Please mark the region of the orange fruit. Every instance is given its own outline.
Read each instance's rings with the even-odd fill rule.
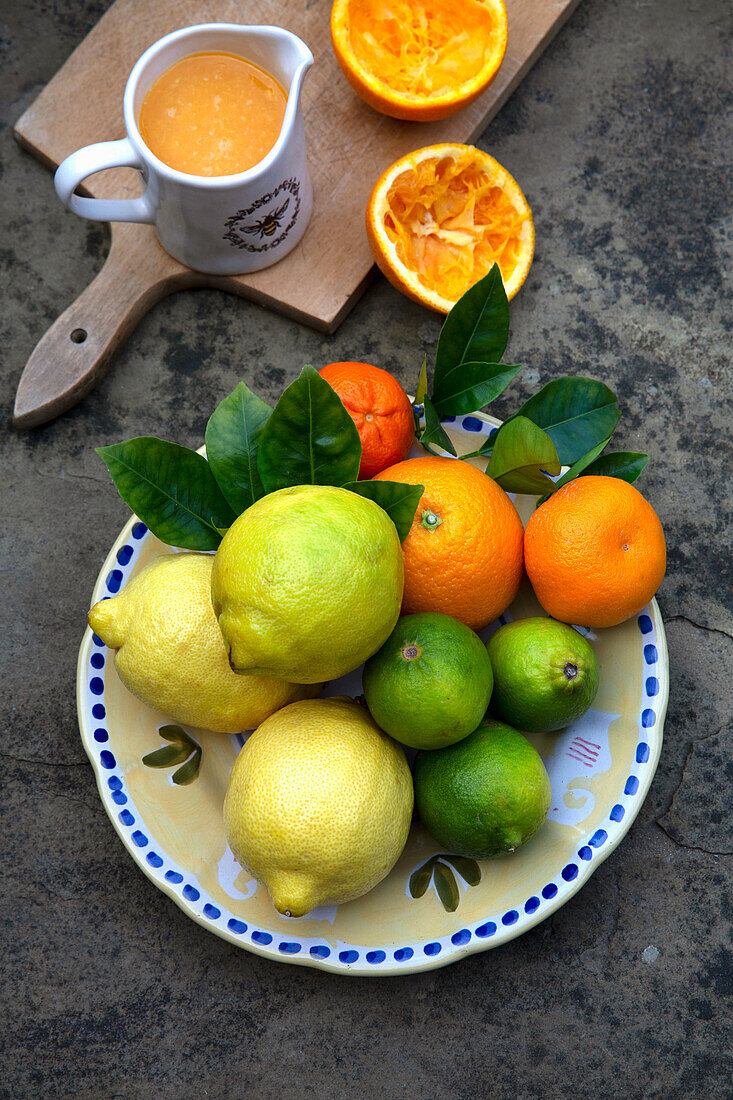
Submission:
[[[443,119],[475,100],[494,78],[504,57],[507,43],[507,14],[503,0],[336,0],[331,11],[331,40],[336,57],[348,81],[362,99],[379,112],[401,119],[423,121]]]
[[[663,529],[657,514],[637,489],[622,480],[607,476],[581,476],[562,487],[534,512],[526,527],[524,545],[526,571],[540,604],[553,617],[563,622],[590,627],[607,627],[617,625],[639,612],[653,597],[664,575],[666,567],[666,549]]]
[[[402,613],[433,611],[449,614],[476,630],[483,628],[503,612],[516,596],[523,574],[523,526],[512,501],[496,482],[474,467],[460,460],[440,457],[419,457],[404,461],[382,472],[376,479],[423,485],[425,489],[403,548],[405,574]]]
[[[357,362],[336,362],[327,365],[319,372],[337,393],[356,425],[362,444],[362,454],[359,475],[359,479],[370,479],[378,472],[406,457],[412,444],[415,430],[413,409],[408,396],[398,381],[387,371],[369,364]]]
[[[447,313],[457,300],[497,262],[509,300],[514,296],[526,278],[534,253],[534,229],[530,207],[515,180],[491,155],[468,145],[445,143],[422,148],[399,159],[383,173],[373,188],[366,210],[366,231],[377,265],[393,285],[408,296],[441,313]]]

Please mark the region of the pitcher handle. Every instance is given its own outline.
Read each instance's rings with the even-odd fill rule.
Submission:
[[[114,167],[132,167],[143,170],[143,161],[128,138],[92,144],[69,155],[60,165],[55,174],[54,183],[57,194],[67,209],[84,218],[100,221],[134,222],[152,224],[155,220],[155,210],[148,190],[139,198],[123,200],[112,200],[82,197],[74,194],[75,189],[84,179],[97,172]]]

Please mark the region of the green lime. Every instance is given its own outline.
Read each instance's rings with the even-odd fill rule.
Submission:
[[[441,613],[425,612],[402,617],[383,645],[366,663],[363,676],[363,688],[368,707],[378,725],[386,732],[404,744],[417,748],[438,749],[460,740],[475,730],[487,710],[493,686],[491,663],[485,646],[471,629],[452,617]]]
[[[415,801],[421,819],[428,832],[451,853],[481,859],[513,851],[528,841],[543,825],[550,808],[551,790],[549,777],[540,756],[527,739],[513,728],[486,718],[473,733],[459,743],[437,751],[421,752],[417,757],[414,773]]]
[[[598,691],[598,669],[595,654],[586,639],[572,627],[545,617],[533,617],[505,624],[492,636],[487,644],[495,679],[491,710],[500,719],[528,732],[549,732],[563,728],[580,718],[590,707]]]

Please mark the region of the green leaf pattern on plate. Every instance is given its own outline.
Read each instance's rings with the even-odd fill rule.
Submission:
[[[478,885],[481,879],[481,872],[480,867],[476,860],[468,857],[452,855],[449,857],[451,863],[460,876],[464,879],[469,886],[474,886]]]
[[[447,912],[454,912],[460,903],[460,891],[453,871],[470,887],[478,885],[481,879],[481,870],[477,860],[447,853],[440,853],[431,857],[412,872],[408,884],[408,889],[411,897],[418,899],[424,896],[432,882],[435,886],[436,894]]]
[[[167,745],[148,754],[141,759],[145,766],[155,768],[164,768],[182,763],[190,756],[190,749],[173,745]]]
[[[178,764],[182,764],[172,776],[173,782],[178,785],[185,785],[193,781],[198,775],[202,758],[202,748],[191,736],[178,726],[172,725],[164,725],[157,730],[161,738],[172,743],[145,755],[141,760],[145,766],[153,768],[167,768]]]
[[[417,899],[422,897],[426,892],[432,879],[434,860],[433,858],[416,869],[412,874],[409,881],[409,891],[411,896]]]
[[[460,896],[453,872],[449,867],[439,861],[435,863],[433,875],[437,894],[443,906],[447,912],[454,912],[458,907],[460,900]]]

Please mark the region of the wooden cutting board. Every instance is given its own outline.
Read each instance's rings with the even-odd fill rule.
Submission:
[[[508,50],[500,72],[483,96],[461,112],[439,123],[404,123],[375,113],[357,97],[341,73],[329,43],[330,0],[127,0],[117,0],[16,124],[15,138],[53,170],[67,155],[86,144],[123,137],[122,96],[127,77],[137,58],[159,37],[182,26],[211,21],[276,24],[296,32],[311,48],[316,62],[305,80],[303,98],[308,153],[315,194],[314,214],[302,243],[275,267],[246,276],[224,277],[201,275],[179,264],[161,248],[150,226],[113,223],[109,256],[100,274],[42,338],[27,364],[17,392],[14,417],[16,428],[28,428],[50,419],[71,406],[95,385],[117,348],[149,308],[166,294],[186,287],[209,286],[233,292],[325,332],[334,332],[367,284],[374,268],[363,225],[365,204],[374,181],[396,158],[413,149],[442,141],[470,141],[479,135],[577,4],[579,0],[507,0],[509,20]],[[96,197],[127,197],[140,193],[139,175],[129,169],[114,169],[87,179],[85,193]]]

